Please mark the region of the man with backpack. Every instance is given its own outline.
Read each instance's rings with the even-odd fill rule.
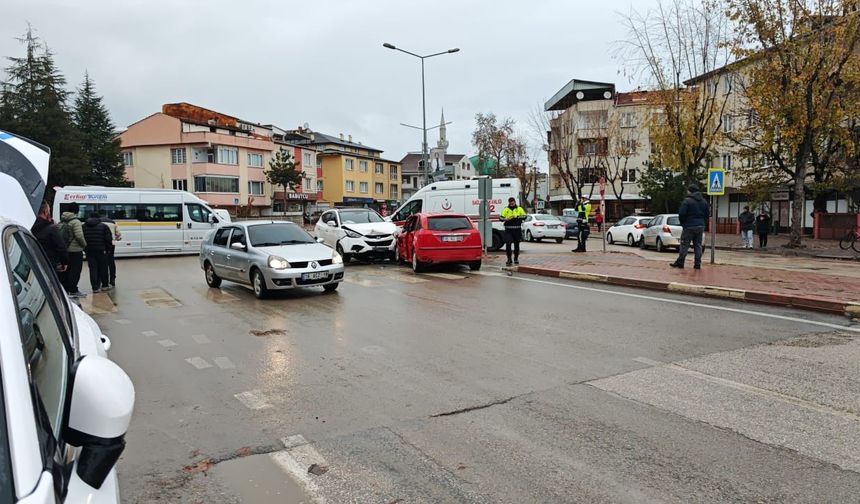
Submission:
[[[107,251],[111,246],[113,237],[107,225],[102,222],[99,213],[92,212],[82,228],[85,236],[87,245],[85,249],[89,271],[90,281],[93,294],[108,289],[108,268]]]
[[[83,296],[78,287],[83,264],[83,251],[87,244],[83,231],[83,227],[81,222],[78,217],[79,207],[77,203],[74,202],[68,205],[67,211],[61,213],[61,220],[59,227],[62,236],[66,245],[69,258],[69,263],[63,284],[68,294],[72,297],[79,297]]]
[[[117,242],[122,241],[122,235],[118,227],[115,222],[107,216],[102,216],[101,220],[109,229],[111,233],[112,239],[106,251],[106,258],[108,269],[108,278],[102,280],[102,288],[111,288],[115,287],[116,272],[115,249]]]

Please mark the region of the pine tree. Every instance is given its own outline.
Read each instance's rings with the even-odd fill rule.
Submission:
[[[86,72],[82,86],[78,90],[74,105],[73,120],[75,125],[82,136],[82,148],[87,159],[90,171],[87,182],[94,185],[121,186],[127,185],[119,140],[115,137],[113,124],[108,111],[102,102],[103,98],[96,93],[94,83]]]
[[[26,54],[22,57],[8,57],[11,65],[5,69],[6,79],[0,85],[0,123],[5,130],[26,137],[50,147],[51,155],[49,169],[48,192],[53,187],[85,182],[88,170],[86,160],[81,147],[81,136],[73,124],[67,105],[69,93],[65,88],[66,80],[56,67],[52,53],[33,32],[29,26],[24,36],[18,39],[25,46]]]
[[[297,170],[292,155],[281,146],[269,164],[269,168],[266,172],[267,181],[274,186],[284,188],[284,208],[286,208],[286,187],[293,191],[301,182],[301,172]]]

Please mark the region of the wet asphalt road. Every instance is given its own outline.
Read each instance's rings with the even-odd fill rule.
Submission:
[[[837,330],[847,319],[789,310],[566,282],[452,269],[421,276],[397,265],[349,265],[346,281],[334,295],[317,290],[296,291],[258,302],[249,289],[225,282],[219,291],[207,288],[195,256],[120,260],[117,291],[85,302],[114,344],[110,355],[131,375],[137,390],[136,411],[118,470],[124,502],[379,502],[856,502],[860,493],[860,345],[856,328]],[[260,469],[261,459],[279,470]]]

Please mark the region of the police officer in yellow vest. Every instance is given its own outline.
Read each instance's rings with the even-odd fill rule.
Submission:
[[[526,215],[524,209],[517,204],[515,198],[511,197],[508,201],[508,206],[503,209],[500,216],[504,224],[505,232],[505,242],[507,261],[506,266],[510,266],[513,264],[518,264],[518,258],[520,251],[520,242],[522,238],[522,231],[521,227]],[[513,246],[513,263],[512,260],[512,244]]]
[[[577,248],[572,250],[572,252],[586,252],[586,243],[590,233],[589,224],[589,217],[592,207],[587,196],[582,196],[580,201],[575,208],[577,215],[578,237],[578,243]]]

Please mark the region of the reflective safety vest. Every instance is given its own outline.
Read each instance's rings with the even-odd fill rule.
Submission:
[[[501,212],[500,216],[501,220],[505,222],[506,227],[517,227],[522,224],[522,220],[526,217],[526,213],[522,207],[518,206],[512,210],[510,207],[505,207]]]

